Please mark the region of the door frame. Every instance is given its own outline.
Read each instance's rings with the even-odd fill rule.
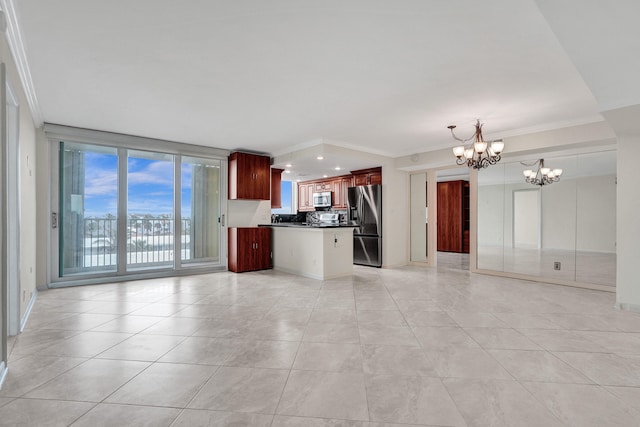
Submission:
[[[19,104],[17,95],[7,77],[5,64],[1,64],[2,84],[2,143],[5,161],[4,166],[3,201],[5,205],[3,208],[5,232],[3,242],[4,249],[3,264],[3,280],[6,286],[6,333],[10,336],[17,335],[20,331],[20,296],[21,290],[20,267],[20,220],[21,210],[20,187],[20,156],[19,133]]]

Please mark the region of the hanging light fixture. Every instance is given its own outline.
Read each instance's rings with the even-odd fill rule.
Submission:
[[[475,133],[470,138],[464,139],[457,137],[454,133],[455,125],[448,126],[454,139],[463,143],[463,144],[453,148],[453,152],[456,158],[456,164],[461,165],[466,163],[469,168],[479,169],[488,167],[490,165],[494,165],[501,160],[500,154],[504,147],[504,143],[501,139],[493,141],[484,141],[482,134],[482,124],[477,120],[475,127]],[[473,142],[467,147],[463,145],[473,140]]]
[[[552,169],[544,166],[544,159],[539,159],[533,163],[529,164],[522,162],[520,163],[526,166],[537,166],[537,170],[529,169],[522,171],[526,182],[535,185],[542,186],[554,183],[559,181],[564,170],[558,168]]]

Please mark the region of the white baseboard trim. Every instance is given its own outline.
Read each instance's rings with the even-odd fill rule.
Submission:
[[[8,369],[3,360],[1,363],[0,361],[0,388],[1,390],[4,380],[5,380]]]
[[[622,311],[639,312],[640,312],[640,305],[634,304],[625,303],[621,303],[617,302],[614,307]]]
[[[20,324],[19,333],[22,333],[25,327],[32,309],[35,303],[37,296],[38,292],[36,288],[32,295],[28,305],[22,318]]]

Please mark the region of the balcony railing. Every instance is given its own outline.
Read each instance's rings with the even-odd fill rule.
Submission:
[[[141,267],[173,264],[175,246],[173,233],[175,220],[167,218],[153,218],[131,218],[127,219],[126,261],[128,265],[136,265]],[[108,267],[117,265],[117,218],[85,218],[84,223],[83,235],[80,239],[79,249],[82,254],[81,260],[83,264],[80,269]],[[181,260],[186,261],[191,260],[191,219],[181,219],[181,225],[182,233],[180,237]]]

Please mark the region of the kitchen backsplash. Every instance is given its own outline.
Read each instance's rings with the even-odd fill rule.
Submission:
[[[306,222],[308,223],[319,222],[319,218],[318,215],[322,213],[326,213],[330,212],[339,214],[339,221],[344,223],[347,219],[347,210],[332,210],[330,211],[304,212],[293,214],[271,214],[271,222],[285,222],[283,223],[292,222]]]
[[[333,209],[329,211],[323,211],[307,212],[306,215],[306,222],[308,223],[312,223],[319,222],[319,215],[325,213],[335,213],[339,214],[339,222],[345,222],[347,219],[347,211],[339,210],[333,210]]]

